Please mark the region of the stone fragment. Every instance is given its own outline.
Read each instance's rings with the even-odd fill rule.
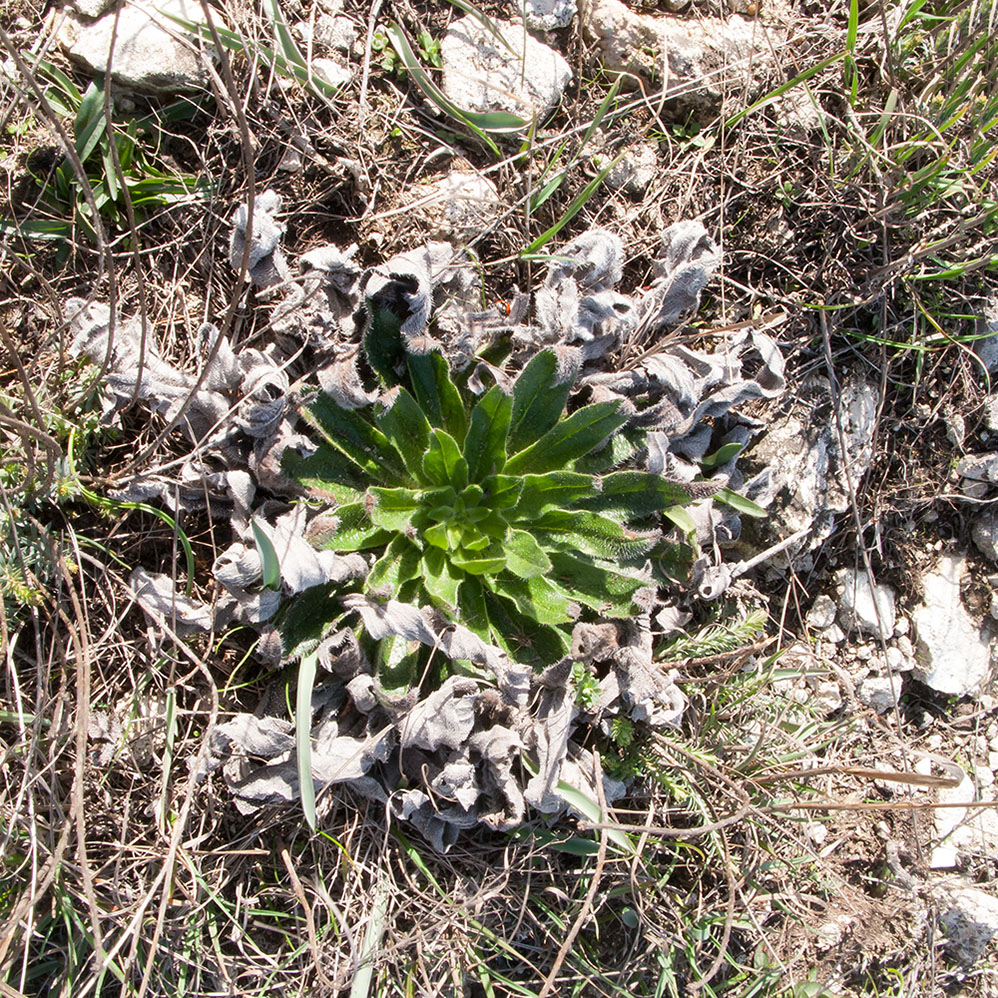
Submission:
[[[72,9],[76,11],[85,18],[91,20],[96,20],[102,16],[114,7],[115,0],[74,0],[70,5]]]
[[[989,374],[998,374],[998,295],[994,295],[986,302],[978,319],[977,335],[981,338],[974,341],[973,348]]]
[[[862,569],[845,568],[836,572],[835,579],[840,591],[839,622],[846,631],[854,630],[876,637],[888,638],[892,635],[895,622],[895,591],[887,584],[874,584],[866,571]]]
[[[960,583],[966,571],[966,562],[962,556],[944,555],[933,570],[920,579],[925,596],[923,604],[914,611],[913,620],[917,634],[915,678],[938,692],[958,696],[972,695],[979,691],[989,671],[991,655],[989,642],[963,606],[960,593]]]
[[[994,856],[998,850],[998,816],[993,808],[965,808],[952,806],[935,809],[935,828],[937,843],[930,856],[930,865],[933,869],[950,868],[958,863],[961,856],[975,855],[985,857]],[[987,801],[994,799],[993,787],[982,787],[979,792],[969,774],[963,773],[961,782],[955,787],[943,787],[938,792],[938,803],[950,805],[961,804],[977,800]]]
[[[970,967],[981,957],[985,949],[998,932],[998,900],[993,893],[972,886],[969,881],[962,881],[959,886],[943,888],[940,892],[939,923],[947,938],[947,951],[954,960],[965,967]]]
[[[655,148],[647,143],[640,143],[626,151],[622,157],[609,171],[603,182],[613,190],[620,190],[629,195],[638,196],[643,195],[655,177],[658,170],[657,154]],[[602,170],[613,160],[614,156],[603,154],[596,158],[596,166]]]
[[[840,709],[843,703],[842,693],[837,682],[827,680],[818,683],[814,692],[813,704],[822,715],[827,716]]]
[[[819,630],[824,630],[832,626],[835,622],[837,611],[837,607],[833,599],[826,594],[821,594],[815,600],[811,608],[806,615],[806,621],[809,627]]]
[[[312,64],[312,72],[328,84],[335,87],[341,86],[349,82],[353,78],[353,73],[349,66],[335,59],[324,57],[313,59]]]
[[[983,404],[984,408],[983,421],[986,428],[992,431],[998,430],[998,393],[992,393],[986,397]]]
[[[353,21],[347,17],[332,15],[328,13],[318,13],[313,25],[306,21],[298,22],[295,26],[295,32],[306,45],[310,43],[317,47],[328,51],[333,50],[350,53],[357,38],[357,30]]]
[[[886,657],[886,663],[891,672],[896,673],[908,671],[912,669],[914,664],[910,657],[906,655],[899,647],[888,647]]]
[[[846,639],[846,634],[838,624],[834,623],[828,628],[822,632],[821,637],[831,643],[836,645],[841,643]]]
[[[598,0],[586,11],[585,30],[599,47],[607,71],[636,75],[655,85],[667,84],[667,95],[691,110],[717,109],[726,89],[737,80],[743,90],[747,73],[757,74],[771,63],[764,32],[738,15],[727,18],[701,17],[696,19],[640,14],[618,0]]]
[[[870,676],[861,681],[857,686],[856,691],[857,700],[874,710],[879,714],[883,714],[894,709],[898,702],[898,697],[901,690],[901,681],[890,677]]]
[[[523,11],[524,20],[529,30],[548,31],[566,27],[570,25],[578,10],[577,0],[524,0]]]
[[[207,87],[209,78],[200,41],[166,16],[171,15],[196,23],[204,23],[206,18],[198,0],[164,0],[154,4],[135,3],[123,7],[118,17],[111,63],[111,78],[124,86],[166,94]],[[72,59],[96,75],[107,72],[108,55],[115,26],[115,13],[108,13],[90,25],[69,16],[64,22],[58,39]],[[220,14],[212,12],[216,26],[225,27]]]
[[[570,66],[559,53],[526,34],[523,26],[495,19],[491,23],[504,40],[499,39],[475,17],[467,16],[452,22],[441,42],[441,57],[443,65],[443,89],[447,97],[464,110],[479,112],[505,111],[529,121],[533,118],[543,119],[554,109],[572,77]]]
[[[771,491],[776,494],[769,508],[771,516],[762,529],[779,539],[811,527],[810,541],[802,549],[815,547],[832,532],[837,515],[849,509],[852,491],[858,488],[872,460],[874,430],[879,397],[878,388],[866,382],[849,382],[839,396],[838,412],[845,445],[844,458],[827,378],[811,378],[804,382],[787,414],[772,421],[763,437],[747,454],[751,467],[770,469]]]
[[[446,239],[464,245],[495,222],[504,209],[495,186],[489,179],[475,172],[456,170],[424,187],[416,190],[414,199],[422,206],[419,210],[430,222],[432,238]]]
[[[993,510],[985,510],[977,515],[972,526],[972,538],[979,551],[992,561],[998,562],[998,514]]]

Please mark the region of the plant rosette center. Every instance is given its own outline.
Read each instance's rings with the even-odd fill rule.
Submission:
[[[619,400],[599,401],[566,411],[577,372],[572,351],[543,350],[526,365],[507,392],[497,384],[478,396],[458,387],[442,354],[410,354],[398,346],[398,318],[372,307],[364,352],[388,389],[377,403],[358,409],[342,408],[330,395],[316,395],[303,414],[318,436],[317,450],[308,456],[286,451],[283,469],[313,496],[333,503],[331,511],[315,520],[309,537],[317,547],[338,552],[369,551],[377,556],[361,589],[369,596],[434,609],[524,664],[542,670],[570,653],[572,628],[577,621],[635,617],[648,610],[647,592],[678,570],[683,552],[662,538],[663,513],[692,501],[686,489],[659,476],[625,467],[641,447],[640,431],[630,429]],[[383,689],[411,689],[425,673],[427,651],[399,638],[386,637],[373,649]],[[282,628],[286,650],[293,655],[305,636],[321,637],[312,599],[305,594],[302,609],[290,608]]]

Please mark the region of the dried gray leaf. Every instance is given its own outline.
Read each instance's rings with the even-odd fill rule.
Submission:
[[[529,692],[530,668],[514,662],[501,650],[484,642],[467,628],[449,623],[438,632],[419,608],[393,600],[381,602],[360,594],[349,594],[341,600],[346,608],[358,611],[369,634],[377,641],[391,633],[438,649],[452,659],[466,659],[485,666],[496,676],[500,690],[509,701],[524,706]],[[432,611],[424,612],[432,617]]]
[[[421,701],[401,720],[399,738],[402,749],[414,747],[434,751],[442,747],[457,749],[468,740],[475,723],[475,702],[478,692],[478,684],[476,680],[464,677],[451,676],[439,688]]]
[[[252,233],[247,233],[249,218],[248,205],[240,205],[231,217],[232,231],[230,235],[229,258],[231,266],[239,273],[248,241],[247,279],[262,288],[267,288],[287,280],[289,275],[289,268],[279,243],[286,227],[275,218],[282,206],[282,197],[273,190],[268,190],[254,197],[252,225]]]
[[[129,575],[128,584],[142,609],[157,621],[164,621],[179,635],[206,633],[212,630],[212,614],[208,606],[178,592],[175,581],[169,576],[162,573],[152,573],[138,567]]]

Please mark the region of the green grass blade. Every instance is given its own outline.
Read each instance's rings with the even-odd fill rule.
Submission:
[[[610,161],[584,189],[578,194],[558,221],[527,246],[521,253],[521,258],[529,257],[535,254],[556,236],[582,209],[595,192],[606,177],[625,155],[628,150],[625,149]]]
[[[281,572],[279,558],[271,540],[259,524],[256,517],[252,517],[251,525],[255,541],[261,557],[262,565],[263,584],[267,588],[279,590],[281,583]]]
[[[507,112],[489,112],[485,113],[465,111],[453,103],[426,73],[412,49],[407,38],[397,24],[392,24],[387,30],[390,41],[410,76],[426,97],[450,118],[466,127],[481,139],[495,155],[500,155],[499,148],[488,133],[515,133],[526,129],[530,122]]]
[[[316,827],[315,789],[312,775],[311,758],[311,700],[317,668],[318,652],[314,650],[303,657],[299,666],[295,715],[296,753],[302,809],[309,827],[314,831]]]
[[[97,146],[105,132],[107,124],[105,113],[103,92],[96,87],[95,83],[91,82],[78,108],[74,122],[74,137],[77,154],[84,165]]]
[[[774,89],[725,121],[724,128],[729,129],[746,117],[777,99],[797,86],[813,77],[847,56],[848,52],[844,50],[830,56],[804,71],[798,74],[790,80]]]

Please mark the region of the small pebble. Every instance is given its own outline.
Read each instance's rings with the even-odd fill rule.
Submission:
[[[826,640],[833,644],[839,644],[845,640],[845,634],[841,627],[836,623],[822,632],[821,636],[823,640]]]
[[[910,667],[910,662],[905,656],[899,648],[892,647],[887,649],[887,653],[886,660],[888,668],[893,672],[901,672]]]
[[[871,660],[873,656],[873,647],[867,644],[856,646],[855,651],[855,656],[857,660],[867,662]]]
[[[894,631],[895,636],[900,637],[908,634],[910,629],[910,621],[905,617],[899,616],[896,621]]]
[[[914,648],[910,639],[906,636],[902,636],[897,639],[896,645],[898,650],[903,654],[905,658],[910,660],[914,654]]]
[[[807,625],[818,630],[824,630],[834,625],[837,612],[837,607],[834,601],[830,596],[824,594],[818,596],[806,616]]]
[[[827,838],[828,834],[828,830],[825,824],[818,822],[809,822],[805,827],[805,833],[814,845],[818,846],[822,845]]]
[[[992,787],[995,783],[995,775],[992,769],[986,766],[974,766],[975,779],[979,787],[983,788]]]

